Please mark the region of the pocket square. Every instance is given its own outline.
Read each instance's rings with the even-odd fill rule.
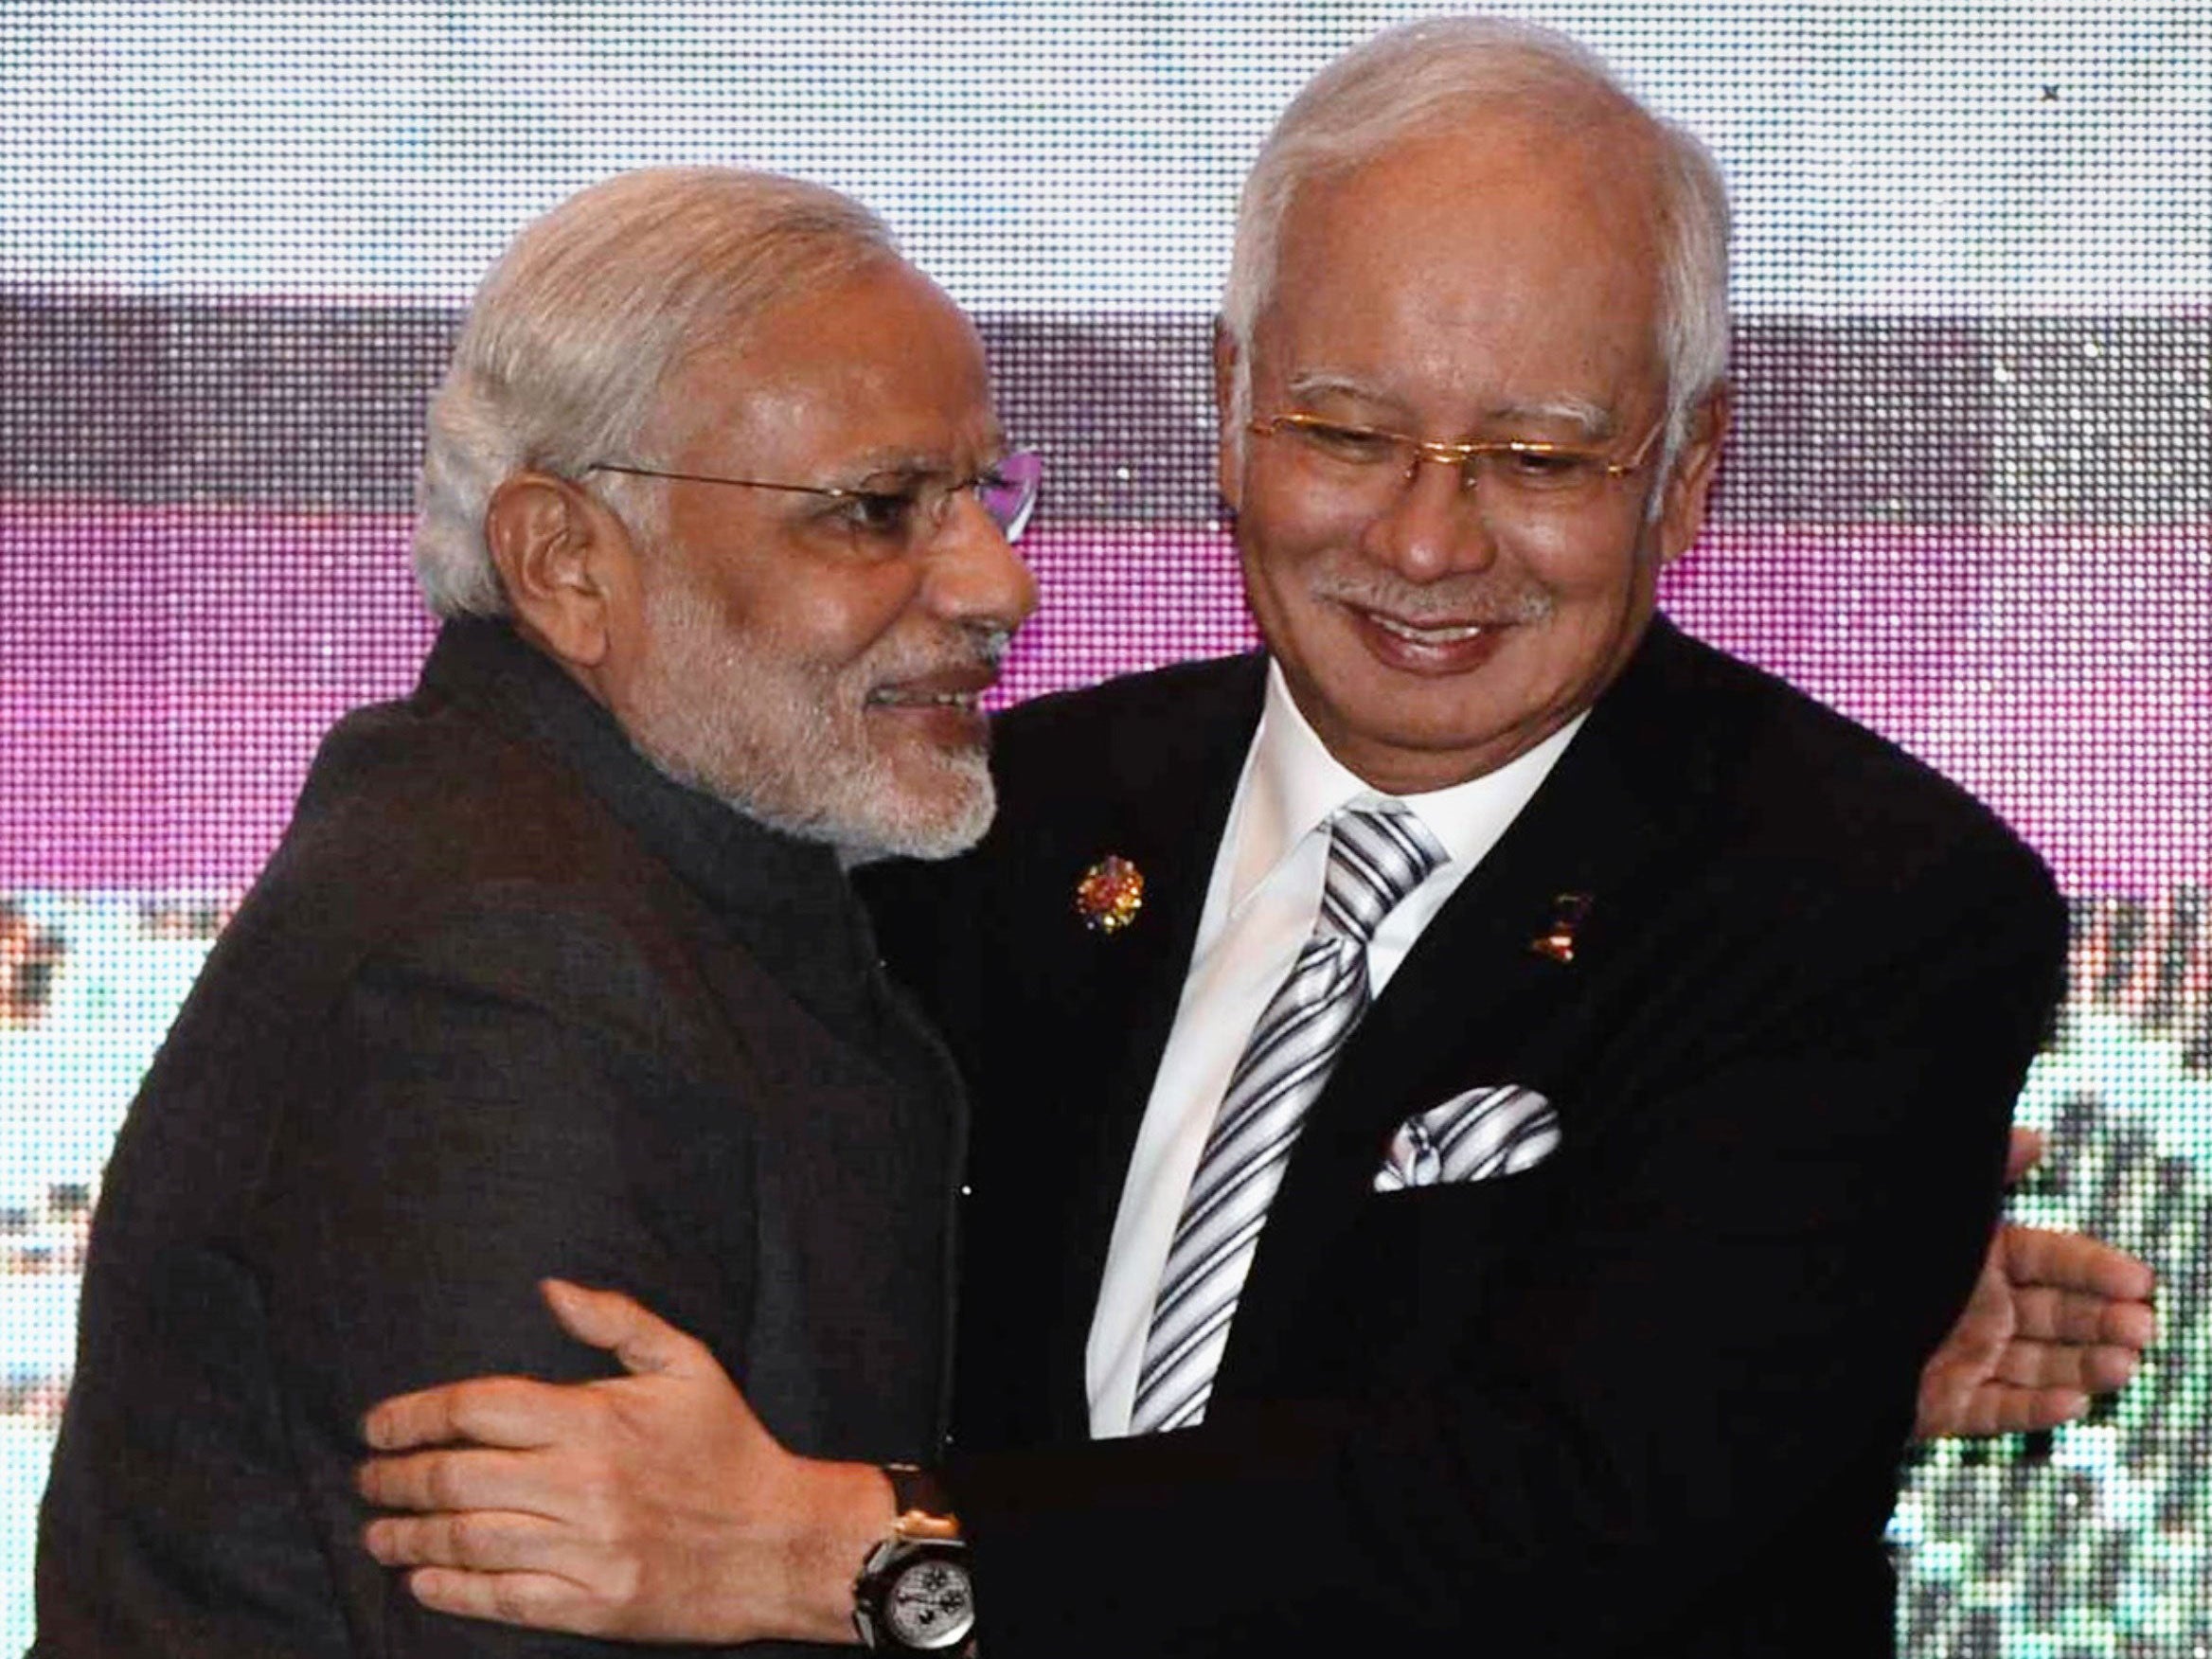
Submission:
[[[1540,1163],[1555,1150],[1561,1139],[1556,1113],[1545,1096],[1509,1084],[1469,1090],[1403,1122],[1392,1137],[1383,1163],[1373,1178],[1374,1191],[1390,1192],[1411,1187],[1476,1181],[1523,1171]]]

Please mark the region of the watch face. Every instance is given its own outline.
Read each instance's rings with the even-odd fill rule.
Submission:
[[[916,1560],[899,1570],[887,1587],[883,1601],[883,1621],[900,1643],[911,1649],[933,1650],[955,1647],[966,1637],[975,1618],[970,1573],[958,1561],[932,1556]]]

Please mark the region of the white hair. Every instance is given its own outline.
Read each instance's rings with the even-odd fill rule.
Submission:
[[[1728,259],[1730,214],[1724,182],[1712,156],[1694,134],[1642,108],[1594,53],[1561,33],[1531,24],[1489,17],[1445,17],[1410,22],[1384,30],[1323,67],[1297,95],[1273,129],[1248,174],[1240,204],[1221,324],[1237,351],[1230,427],[1233,439],[1250,417],[1250,351],[1254,330],[1276,281],[1283,222],[1301,187],[1321,177],[1351,170],[1401,142],[1452,131],[1475,117],[1518,114],[1571,130],[1608,121],[1647,132],[1654,163],[1656,213],[1661,240],[1659,349],[1668,376],[1668,460],[1685,437],[1688,415],[1725,377],[1729,348]]]
[[[631,171],[578,192],[524,228],[480,285],[428,416],[413,543],[415,574],[430,608],[439,615],[507,614],[508,602],[484,538],[487,503],[499,482],[522,469],[574,475],[598,460],[642,458],[630,453],[654,418],[664,380],[689,351],[749,326],[777,302],[898,252],[891,230],[868,209],[830,188],[767,172],[705,167]],[[640,517],[658,505],[658,489],[641,480],[609,478],[608,493]]]

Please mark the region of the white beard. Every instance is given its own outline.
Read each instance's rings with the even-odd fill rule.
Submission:
[[[681,580],[656,582],[645,599],[650,644],[626,722],[633,744],[664,774],[781,831],[834,846],[847,865],[893,856],[943,860],[979,841],[996,811],[987,752],[981,745],[922,752],[929,781],[919,788],[901,779],[900,760],[872,740],[865,711],[867,692],[875,687],[942,669],[995,659],[1004,649],[1004,633],[947,626],[928,641],[889,634],[859,659],[834,669],[796,661],[774,637],[751,637],[722,626],[695,586]]]

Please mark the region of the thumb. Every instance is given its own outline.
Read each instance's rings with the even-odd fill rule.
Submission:
[[[2016,1125],[2010,1132],[2004,1180],[2007,1186],[2014,1184],[2041,1161],[2045,1148],[2044,1137],[2039,1131]]]
[[[618,1292],[589,1289],[556,1277],[540,1281],[540,1292],[559,1323],[571,1335],[590,1346],[613,1352],[630,1373],[684,1375],[719,1367],[704,1345],[661,1319],[633,1299]]]

